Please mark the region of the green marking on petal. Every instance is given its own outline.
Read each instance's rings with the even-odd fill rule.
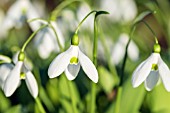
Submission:
[[[78,62],[78,58],[76,57],[72,57],[70,60],[70,64],[77,64]]]
[[[158,71],[158,65],[156,64],[152,64],[152,68],[151,69],[156,71],[157,69]]]
[[[20,79],[25,79],[26,74],[22,72],[20,74]]]

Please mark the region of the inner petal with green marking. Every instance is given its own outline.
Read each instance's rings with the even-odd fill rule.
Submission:
[[[77,64],[78,62],[78,58],[76,57],[72,57],[70,60],[70,64]]]
[[[151,69],[155,71],[158,70],[158,65],[156,64],[152,64],[152,68]]]
[[[25,79],[26,74],[23,72],[21,72],[20,75],[20,79]]]

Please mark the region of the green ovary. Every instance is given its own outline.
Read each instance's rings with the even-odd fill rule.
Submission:
[[[70,64],[77,64],[78,62],[78,58],[76,57],[72,57],[70,60]]]
[[[25,73],[21,72],[20,75],[20,79],[25,79]]]
[[[157,69],[158,71],[158,65],[156,64],[152,64],[152,68],[151,69],[156,71]]]

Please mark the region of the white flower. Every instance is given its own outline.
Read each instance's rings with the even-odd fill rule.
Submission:
[[[152,53],[151,56],[141,63],[136,69],[133,73],[132,82],[133,87],[138,87],[141,83],[145,81],[145,86],[146,90],[151,91],[153,88],[157,83],[160,77],[162,81],[166,90],[169,92],[170,92],[170,71],[168,67],[161,58],[159,53]]]
[[[56,21],[50,21],[51,24],[54,28],[56,32],[58,37],[56,37],[56,36],[53,30],[49,27],[45,28],[39,32],[37,34],[35,37],[35,43],[37,47],[38,52],[41,58],[45,59],[49,57],[52,52],[58,52],[60,51],[59,44],[58,45],[57,39],[58,38],[60,43],[63,48],[64,46],[64,37],[61,32],[58,26]],[[49,24],[45,21],[38,21],[42,24]]]
[[[53,78],[58,76],[65,71],[66,77],[70,80],[71,80],[75,79],[78,74],[78,73],[80,69],[80,65],[81,65],[83,69],[86,74],[93,82],[97,83],[98,81],[98,73],[94,65],[88,57],[82,53],[78,46],[74,45],[70,45],[72,46],[66,51],[60,54],[54,59],[50,65],[48,70],[48,74],[50,78]]]
[[[5,18],[4,17],[4,21],[2,21],[1,28],[3,28],[3,30],[1,30],[1,36],[6,36],[7,33],[9,29],[11,29],[13,27],[20,28],[22,26],[26,19],[31,19],[40,17],[33,5],[31,4],[30,0],[17,0],[9,9]],[[41,26],[37,24],[36,25],[33,21],[33,23],[29,23],[30,26],[33,31],[34,31]]]
[[[121,34],[118,40],[118,42],[114,45],[111,57],[111,61],[112,63],[117,65],[118,64],[119,64],[121,60],[122,60],[124,56],[127,43],[128,43],[129,37],[127,34],[123,33],[124,34]],[[132,39],[128,47],[128,52],[127,50],[128,56],[129,56],[131,60],[136,61],[138,59],[139,55],[139,50],[137,46],[133,41]]]
[[[36,98],[38,94],[38,86],[33,74],[32,73],[32,72],[28,70],[25,66],[23,61],[18,61],[15,65],[14,67],[8,75],[5,81],[3,89],[6,96],[8,97],[12,95],[15,91],[19,85],[21,80],[21,79],[25,79],[27,87],[28,87],[29,91],[34,98]]]
[[[100,9],[108,11],[110,13],[109,16],[106,17],[109,17],[112,21],[127,22],[128,22],[134,19],[137,13],[137,8],[135,3],[134,0],[101,0],[100,3],[101,7]]]
[[[0,86],[3,90],[4,84],[4,83],[8,75],[13,68],[14,67],[13,64],[7,63],[0,65],[0,74],[1,72],[0,77]]]

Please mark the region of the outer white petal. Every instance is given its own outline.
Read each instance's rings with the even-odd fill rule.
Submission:
[[[150,72],[152,67],[152,64],[157,64],[158,60],[158,56],[160,55],[153,53],[152,53],[150,57],[140,64],[133,73],[132,76],[132,83],[133,87],[137,87],[146,79]]]
[[[80,63],[76,64],[69,64],[65,71],[66,76],[68,79],[69,80],[74,80],[77,76],[80,69]]]
[[[70,58],[73,56],[71,56],[72,52],[72,48],[73,50],[72,45],[68,50],[60,54],[53,60],[48,69],[48,74],[50,78],[53,78],[58,76],[66,69],[70,62]]]
[[[23,62],[20,61],[18,62],[17,63],[13,69],[9,74],[5,82],[4,87],[3,89],[6,96],[8,97],[12,95],[18,86],[20,82],[20,74],[23,63]]]
[[[159,79],[159,75],[158,71],[151,71],[147,78],[146,77],[145,83],[145,87],[147,91],[151,91],[157,83]]]
[[[93,82],[97,83],[98,81],[98,73],[96,68],[92,62],[86,55],[81,52],[81,50],[79,50],[79,54],[78,58],[81,65],[83,69],[86,74]]]
[[[160,76],[165,87],[168,92],[170,92],[170,71],[168,67],[161,58],[160,56],[158,63],[158,67]]]
[[[34,98],[36,98],[38,94],[38,86],[35,78],[31,71],[27,71],[26,74],[26,79],[25,77],[26,84],[29,90],[29,91]]]
[[[9,64],[4,64],[0,65],[0,87],[3,88],[4,84],[5,81],[8,75],[13,68],[14,66],[12,64],[8,63]]]

